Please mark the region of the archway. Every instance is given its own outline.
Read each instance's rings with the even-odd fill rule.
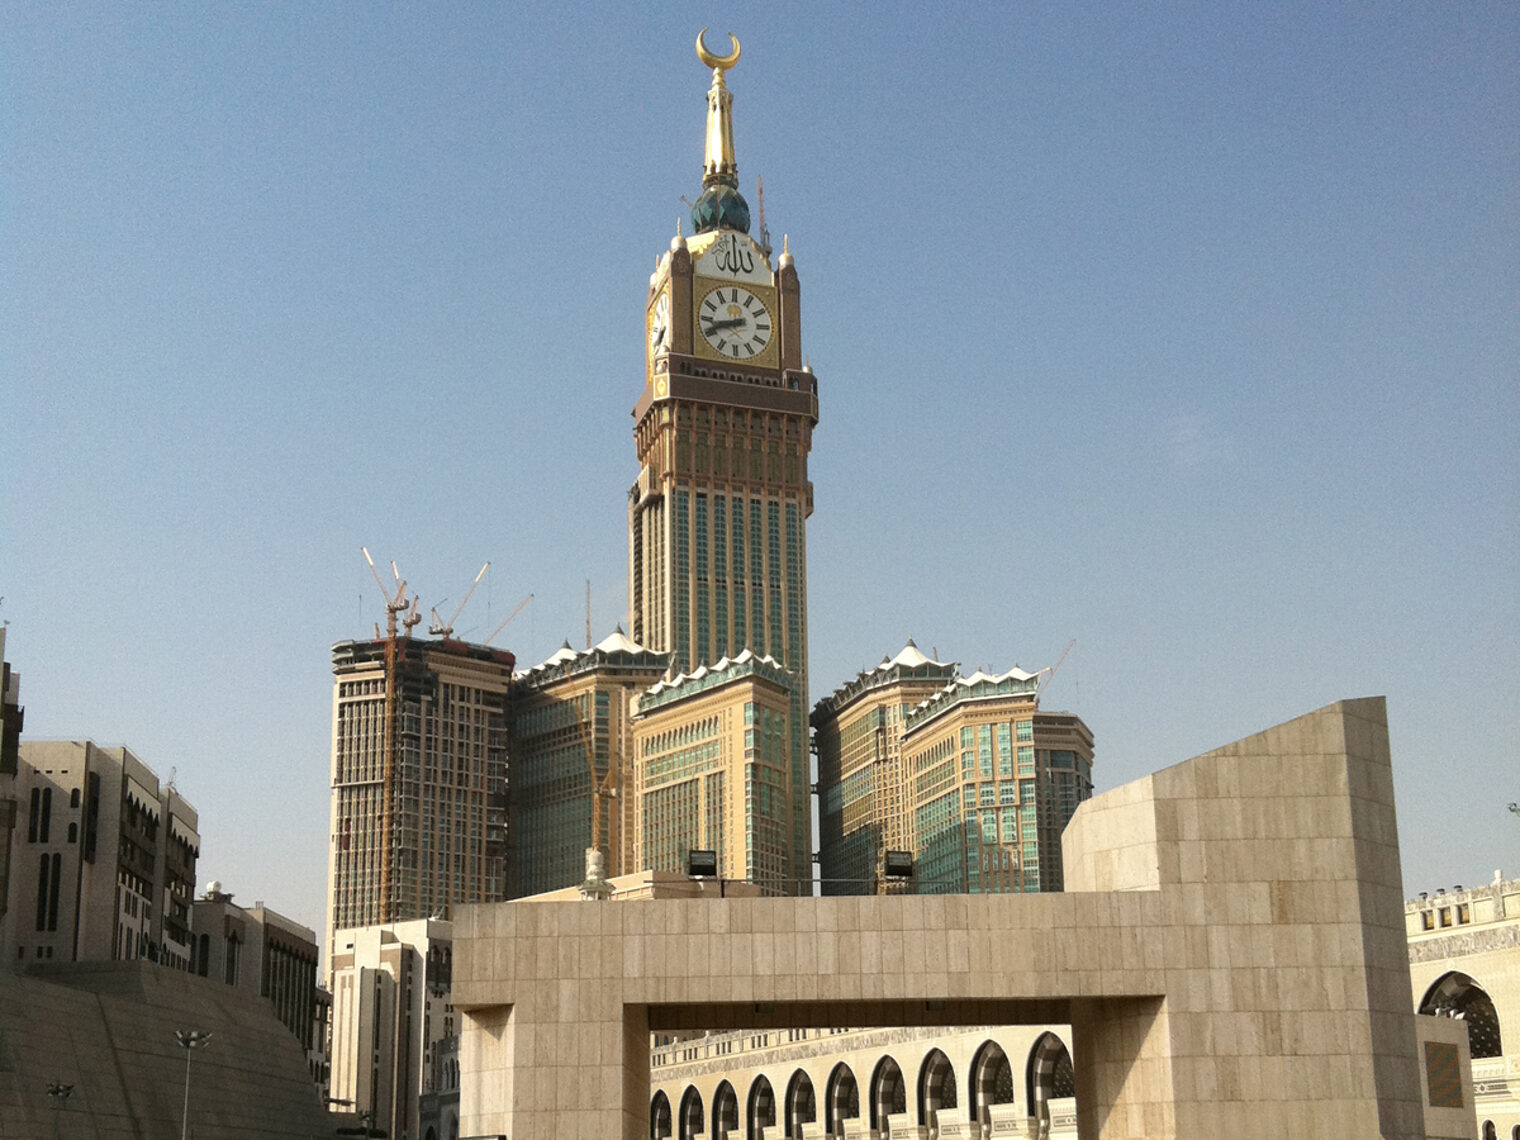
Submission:
[[[924,1127],[937,1128],[937,1115],[940,1111],[957,1108],[956,1080],[953,1068],[944,1052],[936,1048],[930,1051],[922,1063],[918,1080],[918,1102],[919,1124]]]
[[[884,1132],[888,1127],[888,1116],[907,1112],[906,1088],[901,1068],[892,1056],[886,1054],[878,1063],[872,1075],[869,1102],[869,1126],[873,1131]]]
[[[1014,1081],[1010,1062],[998,1042],[988,1040],[979,1048],[972,1061],[969,1082],[970,1103],[972,1119],[982,1125],[985,1132],[990,1133],[991,1118],[990,1107],[995,1104],[1012,1104],[1015,1100]]]
[[[1048,1123],[1050,1115],[1049,1100],[1075,1096],[1074,1072],[1070,1055],[1064,1043],[1055,1034],[1047,1032],[1041,1035],[1031,1049],[1026,1072],[1026,1092],[1030,1115],[1040,1122]]]
[[[711,1115],[711,1132],[712,1140],[727,1140],[731,1134],[737,1139],[739,1132],[739,1113],[737,1097],[732,1085],[725,1079],[718,1086],[713,1095]]]
[[[1467,1023],[1472,1060],[1503,1056],[1500,1025],[1496,1010],[1487,992],[1470,976],[1459,972],[1450,972],[1438,979],[1427,991],[1418,1008],[1418,1013],[1460,1019]]]
[[[859,1093],[856,1078],[847,1064],[840,1062],[831,1072],[827,1086],[825,1121],[826,1131],[832,1136],[843,1137],[844,1121],[859,1118]]]
[[[816,1098],[811,1080],[805,1071],[798,1069],[788,1083],[785,1105],[785,1136],[793,1140],[801,1140],[801,1125],[816,1121]]]
[[[672,1135],[672,1115],[670,1102],[665,1092],[661,1090],[652,1098],[650,1114],[650,1140],[665,1140]]]
[[[700,1093],[694,1086],[689,1086],[682,1097],[678,1119],[679,1133],[679,1140],[702,1140],[704,1128],[704,1108]]]
[[[767,1078],[762,1075],[755,1080],[748,1095],[746,1140],[760,1140],[760,1129],[774,1127],[776,1123],[776,1107],[773,1089]]]

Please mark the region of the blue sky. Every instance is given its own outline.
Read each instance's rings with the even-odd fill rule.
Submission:
[[[203,878],[322,927],[333,641],[365,635],[382,610],[358,547],[397,561],[424,601],[449,613],[484,560],[494,564],[458,626],[478,638],[534,593],[501,640],[529,665],[584,634],[586,580],[597,638],[626,615],[625,491],[636,475],[629,412],[641,385],[646,278],[699,187],[706,75],[691,48],[698,27],[739,34],[745,54],[730,78],[744,191],[763,175],[770,231],[789,234],[803,284],[804,347],[821,382],[809,540],[813,699],[914,638],[969,668],[1043,667],[1077,641],[1046,697],[1094,728],[1103,789],[1345,696],[1388,695],[1406,892],[1520,873],[1519,794],[1520,300],[1520,15],[1512,4],[1223,5],[1157,5],[683,5],[292,5],[7,5],[0,71],[0,243],[0,593],[30,737],[126,742],[200,808]]]

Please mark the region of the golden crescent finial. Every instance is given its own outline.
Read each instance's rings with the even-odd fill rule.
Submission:
[[[705,33],[708,29],[704,27],[696,38],[696,49],[698,57],[703,64],[714,69],[726,70],[731,68],[738,62],[741,51],[741,46],[735,35],[729,34],[732,47],[731,54],[725,57],[716,56],[707,49],[704,44]]]

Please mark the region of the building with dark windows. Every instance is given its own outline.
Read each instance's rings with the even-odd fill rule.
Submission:
[[[150,960],[187,972],[192,966],[191,909],[200,844],[197,813],[170,782],[161,784],[156,774],[126,747],[101,747],[87,741],[27,742],[20,744],[14,787],[17,806],[8,912],[0,930],[0,956],[14,965],[46,961]]]
[[[607,853],[606,874],[615,876],[643,866],[638,851],[632,705],[635,697],[666,674],[670,656],[633,643],[620,627],[592,648],[578,652],[567,643],[546,660],[516,678],[510,706],[510,827],[514,870],[511,894],[515,897],[558,889],[580,882],[586,873],[585,851],[596,844]]]
[[[980,671],[963,678],[955,665],[927,658],[910,640],[903,650],[818,703],[812,716],[819,767],[821,888],[825,894],[866,894],[893,889],[931,893],[1004,893],[1062,889],[1061,834],[1079,804],[1092,795],[1093,736],[1078,716],[1038,709],[1038,676],[1014,669],[995,677]],[[887,850],[911,854],[915,873],[907,881],[888,878],[884,862]]]

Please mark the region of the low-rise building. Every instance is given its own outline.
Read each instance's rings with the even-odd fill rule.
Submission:
[[[1419,1013],[1464,1022],[1471,1054],[1473,1110],[1479,1140],[1520,1140],[1520,879],[1504,879],[1497,870],[1490,882],[1476,887],[1457,887],[1422,893],[1404,904],[1414,1006]],[[1451,1089],[1447,1095],[1460,1098],[1460,1090]]]
[[[12,851],[14,869],[9,886],[9,911],[0,923],[0,957],[15,966],[37,961],[86,961],[148,959],[188,972],[192,963],[190,914],[200,842],[197,812],[171,783],[161,783],[156,773],[126,747],[102,747],[88,741],[22,742],[13,784],[18,816]]]
[[[459,1035],[449,996],[452,968],[452,927],[449,921],[425,919],[387,925],[336,931],[330,973],[332,980],[332,1031],[330,1099],[334,1106],[397,1140],[422,1140],[421,1099],[438,1092],[437,1082],[451,1071],[457,1090],[457,1071],[437,1066],[439,1044]]]
[[[325,1019],[317,1030],[319,995],[317,983],[318,949],[316,932],[256,902],[250,909],[234,904],[232,893],[224,892],[215,880],[193,905],[194,973],[259,994],[270,1001],[278,1018],[301,1042],[309,1056],[315,1049],[320,1059],[325,1057]]]

